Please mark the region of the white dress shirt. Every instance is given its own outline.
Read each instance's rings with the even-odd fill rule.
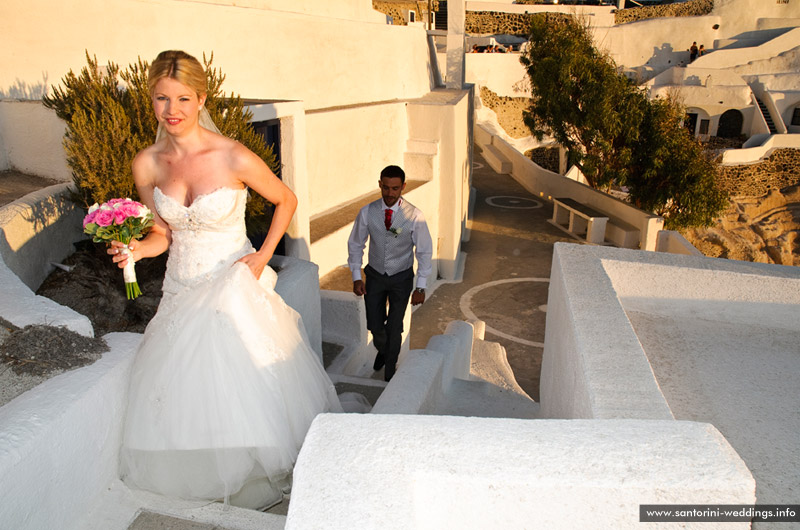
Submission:
[[[427,277],[431,274],[432,240],[423,213],[401,197],[392,207],[392,230],[386,230],[383,221],[384,212],[387,208],[382,198],[365,206],[359,211],[348,241],[348,265],[352,273],[353,281],[362,280],[361,272],[364,249],[368,238],[370,242],[369,261],[370,266],[380,273],[394,274],[413,266],[413,258],[407,245],[392,245],[393,239],[403,235],[403,240],[408,236],[401,233],[410,228],[410,236],[417,262],[416,288],[424,289],[427,285]],[[380,219],[370,220],[370,208],[378,206],[379,202]],[[393,266],[399,263],[405,264],[400,270],[394,271]],[[381,246],[378,242],[383,242],[387,240],[390,244]]]

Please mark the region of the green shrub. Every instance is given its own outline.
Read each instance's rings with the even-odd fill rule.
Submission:
[[[100,203],[116,197],[127,197],[138,199],[131,170],[131,164],[136,153],[155,142],[157,126],[147,82],[148,63],[140,59],[123,71],[111,61],[104,69],[99,67],[96,57],[92,57],[87,53],[87,64],[77,76],[72,70],[62,80],[63,88],[53,86],[53,95],[43,97],[43,103],[67,123],[64,145],[68,162],[77,191],[73,199],[85,209],[95,202]],[[207,74],[207,98],[205,106],[221,133],[240,142],[264,160],[274,173],[279,171],[271,146],[266,146],[262,138],[249,123],[253,115],[245,109],[240,97],[235,95],[225,96],[221,88],[225,76],[216,68],[212,68],[213,54],[208,60],[204,54],[203,59]],[[252,234],[265,232],[269,225],[271,213],[267,200],[253,193],[247,206],[248,231]]]

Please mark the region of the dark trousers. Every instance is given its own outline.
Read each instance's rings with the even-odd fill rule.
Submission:
[[[373,335],[373,342],[378,351],[378,357],[382,356],[385,363],[385,380],[389,380],[394,374],[402,342],[403,320],[413,287],[413,267],[391,276],[379,273],[368,265],[364,269],[366,278],[365,285],[366,292],[365,297],[367,327]]]

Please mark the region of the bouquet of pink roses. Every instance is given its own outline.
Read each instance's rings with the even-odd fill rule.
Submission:
[[[127,198],[125,199],[112,199],[101,205],[95,204],[89,208],[88,212],[83,221],[84,232],[90,235],[96,243],[102,242],[109,243],[115,240],[127,245],[122,251],[130,257],[123,270],[127,299],[134,299],[142,294],[137,282],[134,267],[134,262],[130,255],[130,251],[127,246],[132,239],[141,239],[154,224],[153,214],[147,207],[140,203]]]

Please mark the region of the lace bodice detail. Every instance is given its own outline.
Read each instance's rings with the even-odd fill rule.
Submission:
[[[196,197],[191,205],[185,206],[156,187],[154,191],[154,203],[159,215],[170,226],[172,238],[163,289],[165,293],[174,293],[215,277],[244,255],[254,250],[246,236],[244,217],[247,194],[247,190],[222,187],[212,192]]]

